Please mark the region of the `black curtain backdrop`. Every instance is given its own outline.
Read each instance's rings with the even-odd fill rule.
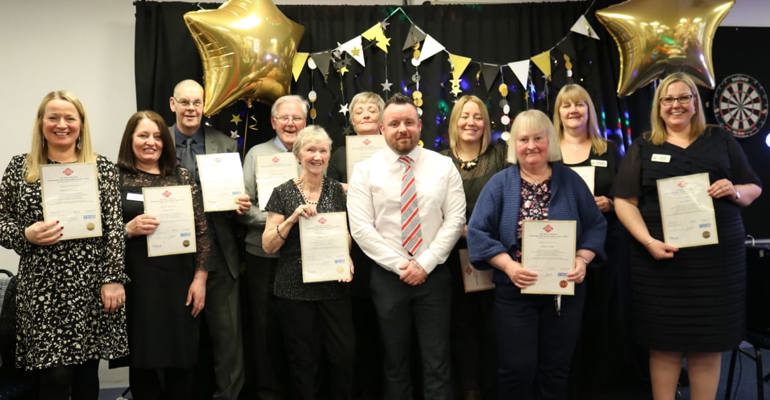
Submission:
[[[649,117],[653,84],[624,99],[615,96],[620,60],[614,41],[594,16],[595,11],[619,1],[597,0],[593,2],[537,3],[496,5],[408,6],[402,8],[415,25],[444,45],[448,52],[474,59],[462,76],[468,85],[463,94],[475,94],[486,101],[496,134],[508,129],[500,123],[502,97],[496,88],[504,81],[510,89],[507,100],[511,107],[510,118],[523,109],[537,108],[549,114],[557,92],[566,82],[580,83],[591,93],[598,110],[600,123],[607,137],[623,147],[649,128]],[[219,7],[220,3],[201,3],[136,1],[135,61],[137,108],[159,111],[171,124],[174,119],[167,103],[176,82],[189,77],[202,82],[204,78],[199,54],[183,21],[185,12]],[[416,70],[411,64],[411,50],[401,51],[411,24],[407,18],[396,12],[385,32],[391,38],[388,55],[363,40],[366,68],[352,61],[348,73],[340,77],[332,65],[326,82],[318,70],[304,69],[298,81],[292,83],[292,93],[304,96],[312,89],[318,93],[316,124],[323,126],[331,135],[335,147],[344,144],[344,136],[349,125],[348,118],[339,113],[340,105],[346,103],[359,91],[370,90],[385,96],[380,85],[387,77],[396,91],[404,87],[410,92],[416,87],[410,79]],[[387,17],[395,10],[395,6],[319,6],[300,5],[278,7],[286,16],[306,27],[298,51],[314,53],[333,49]],[[750,74],[766,87],[770,87],[769,54],[757,50],[756,43],[770,42],[770,28],[718,28],[713,47],[716,81],[735,73]],[[444,52],[425,60],[419,68],[420,89],[423,93],[423,139],[425,147],[438,150],[447,147],[447,125],[452,103],[450,66]],[[240,134],[239,145],[244,153],[252,146],[275,137],[269,122],[269,105],[254,102],[252,108],[240,100],[206,121],[225,132]],[[552,47],[552,79],[547,83],[534,63],[530,68],[530,77],[535,86],[535,101],[525,102],[525,90],[505,63],[526,59]],[[764,182],[770,182],[770,151],[764,143],[770,123],[755,136],[740,140],[752,164]],[[757,237],[770,237],[770,226],[764,222],[770,208],[770,200],[764,195],[744,212],[748,232]],[[480,73],[480,62],[504,65],[503,74],[498,76],[488,92]],[[600,37],[598,41],[569,31],[574,22],[584,13]],[[573,77],[568,79],[564,65],[565,53],[573,62]],[[713,91],[701,90],[702,97],[709,108]],[[714,122],[712,110],[706,109],[709,121]],[[236,124],[233,116],[238,116],[242,121]]]

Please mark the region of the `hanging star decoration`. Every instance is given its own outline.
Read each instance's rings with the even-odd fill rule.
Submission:
[[[460,94],[462,93],[462,91],[460,87],[460,78],[458,77],[459,78],[454,78],[450,80],[450,82],[452,86],[452,88],[450,92],[451,93],[456,97]]]
[[[203,112],[208,116],[215,114],[240,98],[249,102],[254,100],[269,104],[290,90],[292,62],[305,28],[287,18],[271,0],[228,0],[215,10],[199,10],[186,13],[184,19],[198,50],[203,65],[206,97]],[[264,44],[259,47],[255,43]]]
[[[344,77],[345,73],[349,72],[349,69],[345,66],[344,66],[339,69],[339,72],[342,77],[343,75]]]
[[[232,114],[232,118],[231,118],[230,122],[236,125],[236,126],[241,122],[241,118],[239,114]]]
[[[338,112],[346,116],[349,111],[349,107],[348,103],[347,103],[340,105],[340,108]]]
[[[391,87],[393,84],[386,78],[384,82],[380,84],[382,88],[382,91],[385,92],[390,93],[391,91]]]
[[[248,129],[255,131],[255,132],[258,131],[258,121],[256,117],[254,116],[252,116],[249,118],[252,123],[248,125]]]
[[[628,1],[596,11],[597,17],[610,33],[615,41],[620,52],[620,78],[618,82],[617,92],[619,96],[626,96],[645,86],[653,80],[675,71],[687,72],[700,85],[713,88],[715,84],[712,59],[712,41],[717,28],[734,4],[736,0],[628,0]]]

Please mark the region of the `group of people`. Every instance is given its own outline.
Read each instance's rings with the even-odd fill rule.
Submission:
[[[131,116],[125,128],[116,165],[93,152],[85,110],[75,95],[60,90],[46,95],[38,109],[30,153],[12,157],[0,185],[0,244],[21,254],[17,303],[17,366],[34,372],[38,399],[97,399],[97,360],[122,360],[129,368],[131,390],[136,400],[192,398],[202,315],[212,347],[216,399],[237,399],[246,384],[258,399],[372,398],[410,399],[421,389],[423,399],[568,399],[575,369],[591,370],[602,355],[593,354],[573,363],[573,353],[595,334],[609,336],[590,321],[613,319],[614,309],[606,304],[618,288],[618,269],[630,268],[633,338],[648,349],[653,398],[674,400],[682,362],[686,358],[693,399],[714,399],[719,379],[720,352],[735,348],[744,334],[745,270],[744,230],[739,212],[761,194],[761,184],[736,141],[721,129],[706,125],[698,90],[690,77],[677,72],[659,82],[651,109],[652,131],[635,141],[621,161],[615,144],[600,135],[594,104],[585,88],[569,83],[558,93],[552,118],[537,110],[523,111],[513,120],[509,141],[492,141],[489,113],[482,99],[468,95],[456,100],[448,124],[449,147],[440,154],[419,146],[423,124],[411,99],[398,93],[386,101],[370,91],[355,95],[350,106],[353,134],[383,136],[387,146],[347,171],[344,145],[332,152],[332,139],[321,126],[306,126],[308,104],[298,95],[279,97],[270,109],[275,138],[251,148],[243,160],[245,194],[238,197],[235,212],[203,212],[195,155],[238,151],[234,139],[202,124],[203,88],[192,79],[178,83],[169,101],[177,122],[169,128],[158,113],[142,110]],[[62,241],[60,222],[43,220],[39,170],[44,164],[73,162],[97,163],[103,236]],[[707,171],[718,228],[718,244],[680,249],[664,241],[656,180]],[[522,290],[538,282],[538,274],[522,264],[522,226],[531,220],[570,220],[576,225],[574,265],[564,280],[574,282],[574,295],[522,294]],[[348,212],[351,280],[303,283],[299,220],[324,212]],[[148,258],[146,238],[163,222],[143,211],[142,187],[189,185],[193,193],[197,249],[196,253]],[[275,187],[269,200],[257,197],[257,157],[292,152],[298,163],[298,176]],[[470,262],[477,270],[492,269],[493,290],[466,293],[462,282]],[[571,167],[594,166],[593,192]]]

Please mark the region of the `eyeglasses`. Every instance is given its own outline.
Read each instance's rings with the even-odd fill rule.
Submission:
[[[180,99],[174,98],[175,101],[180,105],[185,108],[192,106],[195,108],[199,108],[203,105],[203,101],[201,100],[197,100],[191,101],[188,99]]]
[[[670,96],[668,97],[660,98],[661,104],[665,106],[670,106],[677,102],[681,105],[687,105],[691,102],[694,97],[693,93],[692,94],[684,95],[677,97]]]
[[[299,123],[305,120],[305,119],[306,118],[297,116],[282,115],[280,116],[275,116],[274,118],[282,123],[287,123],[291,120],[294,124]]]

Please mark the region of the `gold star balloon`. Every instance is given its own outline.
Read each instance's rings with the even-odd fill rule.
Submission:
[[[303,26],[288,19],[271,0],[228,0],[217,9],[189,12],[184,15],[185,22],[192,35],[202,60],[204,70],[205,94],[204,114],[211,116],[240,98],[249,102],[254,100],[269,104],[279,97],[288,93],[290,89],[292,62],[304,30]]]
[[[617,44],[620,55],[620,77],[617,90],[618,96],[627,96],[657,78],[675,71],[687,72],[700,85],[713,88],[715,83],[712,60],[712,41],[717,28],[734,4],[735,0],[630,0],[599,10],[595,13],[599,20],[608,30]]]

